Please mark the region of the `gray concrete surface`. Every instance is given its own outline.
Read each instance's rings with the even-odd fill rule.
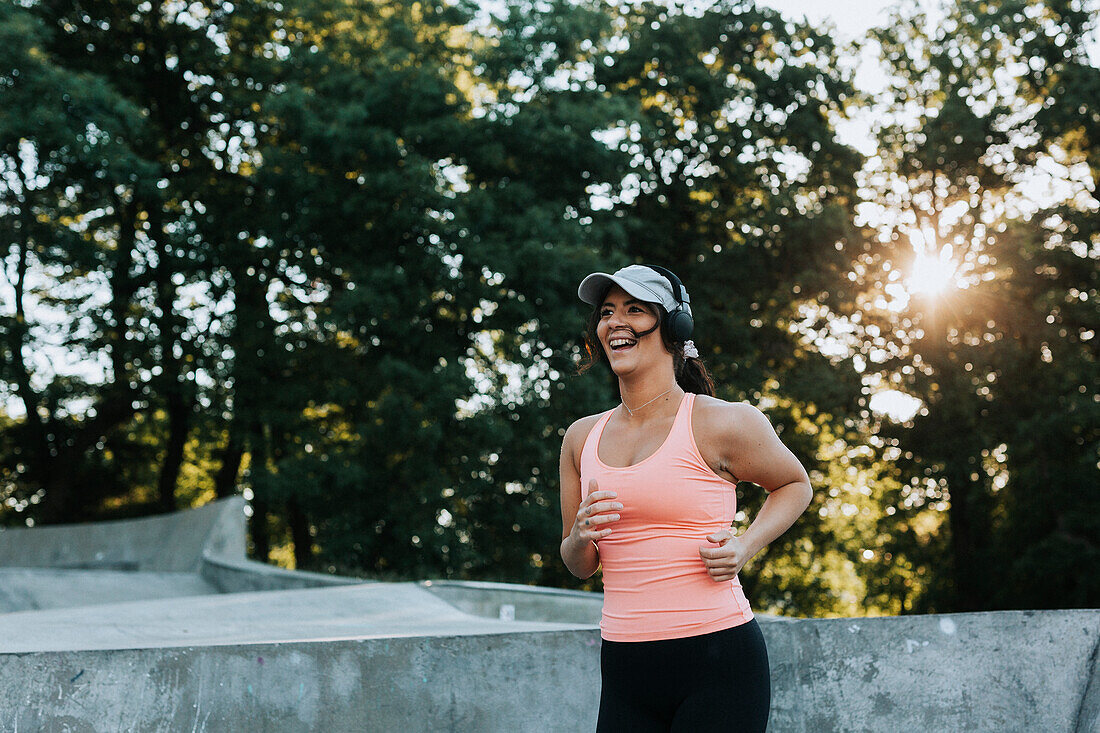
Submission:
[[[173,572],[199,572],[204,555],[245,558],[245,525],[243,511],[243,498],[235,497],[183,512],[137,519],[95,523],[0,529],[0,567],[127,570]]]
[[[1094,648],[1089,664],[1092,670],[1091,675],[1078,712],[1076,733],[1100,733],[1100,657],[1098,653],[1100,646]]]
[[[598,673],[598,632],[583,631],[428,637],[383,638],[352,641],[11,655],[0,655],[0,688],[6,699],[0,710],[0,729],[7,731],[121,731],[177,733],[183,731],[274,733],[368,731],[411,733],[442,731],[591,731],[599,692],[590,682]]]
[[[507,584],[436,580],[386,584],[283,570],[245,560],[243,503],[237,498],[175,515],[117,523],[0,531],[0,731],[583,731],[593,729],[599,698],[599,595]],[[773,692],[770,731],[783,733],[941,731],[1100,733],[1100,609],[820,620],[759,617],[771,658]]]
[[[103,570],[86,570],[35,568],[0,568],[0,615],[15,612],[121,603],[131,601],[204,595],[218,593],[219,589],[193,573],[179,573]]]
[[[421,583],[424,588],[436,596],[466,613],[487,618],[539,621],[552,621],[599,625],[602,609],[602,594],[578,591],[503,583],[442,580],[428,580]]]
[[[523,621],[506,622],[466,614],[413,583],[372,583],[331,588],[273,591],[211,595],[0,614],[0,654],[58,651],[107,650],[180,647],[415,636],[450,636],[590,628],[581,624]]]
[[[305,588],[315,588],[368,583],[372,581],[304,571],[294,571],[240,558],[233,558],[210,553],[203,556],[199,573],[204,580],[220,592],[227,593]]]
[[[59,731],[592,731],[599,695],[599,635],[596,629],[453,635],[449,633],[308,642],[13,654],[0,654],[0,688],[7,703],[0,708],[0,729]],[[1084,733],[1096,730],[1096,716],[1078,718],[1090,677],[1098,674],[1092,653],[1100,628],[1100,611],[1051,611],[888,618],[789,621],[763,620],[773,668],[773,703],[769,731],[857,732],[942,731]]]
[[[238,592],[338,586],[364,583],[369,581],[310,572],[292,571],[245,559],[244,499],[235,497],[183,512],[139,519],[35,528],[0,529],[0,613]]]
[[[1100,641],[1100,610],[1064,610],[1060,611],[1014,611],[857,619],[777,620],[763,625],[768,642],[773,678],[772,730],[808,733],[823,731],[1032,731],[1078,733],[1095,730],[1100,720],[1083,706],[1088,688],[1098,683],[1097,646]]]

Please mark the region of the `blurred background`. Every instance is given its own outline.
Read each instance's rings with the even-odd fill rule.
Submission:
[[[579,582],[561,566],[557,468],[561,437],[572,420],[617,405],[616,381],[604,370],[576,376],[586,311],[575,295],[582,275],[644,261],[671,267],[691,290],[698,346],[726,399],[758,405],[810,472],[816,495],[807,514],[741,572],[754,609],[798,617],[1100,606],[1100,372],[1097,365],[1100,234],[1100,51],[1097,0],[872,3],[716,2],[253,0],[4,0],[0,16],[0,525],[29,526],[160,514],[240,493],[249,501],[252,556],[284,566],[382,579],[468,578],[599,590],[599,577]],[[760,486],[740,484],[738,524],[746,527],[764,499]]]

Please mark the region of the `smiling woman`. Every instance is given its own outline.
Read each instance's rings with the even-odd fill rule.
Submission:
[[[588,319],[585,336],[586,358],[579,369],[582,374],[600,363],[610,365],[610,354],[628,350],[641,338],[658,331],[664,350],[672,355],[676,382],[686,391],[713,396],[715,391],[713,382],[690,338],[693,328],[689,296],[676,276],[668,270],[651,266],[632,266],[619,271],[633,270],[648,273],[642,280],[651,279],[665,283],[663,292],[651,288],[662,288],[650,282],[644,289],[628,280],[622,281],[634,291],[630,295],[619,285],[603,278],[613,277],[597,273],[601,278],[587,279],[582,285],[582,299],[596,306]],[[624,407],[630,411],[634,402],[624,395]],[[616,338],[615,345],[604,339],[609,335]]]
[[[766,646],[737,573],[758,552],[786,530],[807,507],[813,495],[805,469],[779,440],[766,417],[754,406],[715,399],[713,383],[691,339],[693,327],[688,291],[674,274],[657,266],[631,265],[612,274],[592,273],[580,284],[579,297],[594,307],[586,334],[588,359],[581,371],[606,363],[618,379],[622,405],[578,420],[566,431],[561,457],[562,560],[571,573],[584,579],[603,569],[604,606],[601,621],[602,690],[597,731],[720,731],[735,721],[742,731],[765,731],[770,707],[770,673]],[[738,537],[732,531],[739,480],[762,486],[769,494],[752,525]]]

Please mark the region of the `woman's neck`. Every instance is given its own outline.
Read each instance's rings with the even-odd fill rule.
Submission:
[[[630,379],[619,378],[620,396],[630,418],[639,419],[663,412],[660,408],[669,402],[677,402],[683,391],[677,384],[673,375],[653,374],[645,377]]]

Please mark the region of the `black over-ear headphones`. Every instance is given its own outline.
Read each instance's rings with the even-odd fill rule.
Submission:
[[[693,329],[693,320],[691,315],[684,310],[683,286],[677,276],[667,269],[659,266],[651,265],[645,265],[666,278],[671,284],[674,297],[678,303],[677,308],[668,314],[669,332],[673,342],[682,342],[690,339]]]

